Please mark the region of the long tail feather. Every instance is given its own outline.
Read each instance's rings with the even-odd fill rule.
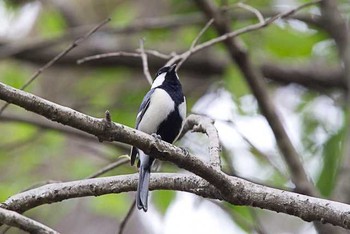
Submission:
[[[138,209],[142,209],[146,212],[148,208],[148,195],[149,191],[150,173],[150,167],[146,167],[146,168],[141,165],[140,167],[139,174],[139,179],[137,191],[137,199],[136,197],[137,205]]]

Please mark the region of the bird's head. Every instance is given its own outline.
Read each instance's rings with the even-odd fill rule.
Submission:
[[[173,64],[173,65],[160,68],[156,74],[155,79],[152,85],[152,88],[155,88],[161,85],[166,81],[176,81],[179,79],[177,74],[176,71],[176,64]]]

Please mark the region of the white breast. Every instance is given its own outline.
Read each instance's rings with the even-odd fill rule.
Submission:
[[[179,113],[183,120],[185,120],[186,116],[186,99],[184,96],[184,102],[181,103],[178,108],[179,109]]]
[[[174,109],[174,103],[170,96],[167,93],[167,92],[162,89],[156,89],[153,93],[151,97],[149,106],[144,115],[140,123],[139,124],[138,129],[149,134],[154,133],[156,132],[159,126],[163,120],[165,120],[169,113],[173,111]]]

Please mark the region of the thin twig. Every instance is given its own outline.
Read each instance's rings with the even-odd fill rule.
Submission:
[[[282,13],[280,13],[266,20],[264,20],[260,12],[257,10],[245,4],[241,4],[240,5],[243,9],[243,5],[244,5],[245,9],[249,10],[256,14],[260,22],[228,33],[207,41],[201,44],[195,45],[200,37],[207,29],[212,23],[210,20],[197,36],[193,42],[191,48],[188,50],[180,54],[173,53],[169,54],[164,54],[154,50],[144,50],[144,54],[147,55],[147,54],[155,56],[159,58],[169,60],[165,65],[170,65],[180,60],[180,62],[177,66],[177,71],[182,64],[183,64],[182,60],[187,60],[189,56],[214,45],[222,42],[229,38],[233,38],[245,33],[257,30],[265,27],[271,24],[278,19],[282,18],[286,18],[300,10],[311,5],[318,4],[321,0],[316,0],[302,5],[289,11]],[[107,57],[122,56],[142,57],[143,56],[137,53],[123,52],[116,52],[112,53],[100,54],[83,58],[77,61],[79,64],[90,60],[99,59]],[[153,79],[148,79],[146,73],[145,75],[148,81]],[[141,52],[141,49],[137,49],[138,52]]]
[[[237,3],[236,6],[237,6],[244,9],[249,11],[255,14],[260,23],[264,23],[265,20],[263,16],[260,12],[260,11],[255,8],[251,6],[240,2],[241,3]]]
[[[189,51],[186,56],[183,57],[178,64],[176,68],[177,71],[185,61],[189,58],[192,53],[192,51],[198,42],[198,41],[200,38],[207,30],[212,24],[214,21],[214,19],[210,19],[202,29],[193,41],[189,50]]]
[[[109,53],[99,54],[82,58],[82,59],[77,60],[77,64],[81,64],[89,61],[96,60],[104,58],[115,57],[121,56],[134,57],[140,57],[142,56],[138,53],[130,52],[119,51],[117,52],[113,52]]]
[[[95,173],[87,177],[86,179],[89,179],[98,177],[124,164],[125,164],[130,161],[128,158],[123,158],[121,159],[109,164],[101,169]]]
[[[207,41],[194,47],[192,53],[193,54],[216,44],[224,41],[228,39],[229,38],[233,38],[245,33],[257,30],[265,27],[271,24],[278,19],[282,18],[286,18],[291,15],[300,10],[311,5],[313,5],[318,3],[322,0],[317,0],[300,5],[300,6],[289,11],[278,14],[268,19],[263,21],[263,23],[259,23],[251,25],[222,35],[213,39]],[[180,57],[185,56],[186,56],[187,51],[180,55]]]
[[[42,67],[37,70],[32,76],[19,90],[23,90],[27,88],[42,72],[50,67],[56,62],[85,40],[93,34],[99,29],[111,20],[110,18],[107,18],[83,36],[77,39],[65,49],[60,53],[48,62]],[[10,105],[10,103],[6,103],[0,110],[0,116],[6,108]]]
[[[130,218],[132,214],[135,209],[136,201],[136,199],[134,199],[133,202],[130,207],[126,215],[122,221],[121,220],[120,227],[118,233],[118,234],[122,234],[124,231],[126,225]]]
[[[177,54],[173,52],[174,53],[168,54],[160,53],[159,51],[153,50],[144,50],[146,54],[156,56],[154,57],[158,57],[164,59],[170,59],[175,56],[177,55]],[[141,50],[137,49],[138,52],[141,52],[139,51]]]
[[[140,39],[139,42],[140,50],[140,54],[142,59],[143,69],[144,74],[149,84],[152,85],[153,81],[152,76],[151,76],[149,71],[148,64],[147,55],[144,50],[144,39]]]

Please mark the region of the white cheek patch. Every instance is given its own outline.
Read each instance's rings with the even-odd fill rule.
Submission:
[[[152,95],[151,97],[149,106],[144,115],[138,126],[138,129],[149,134],[154,133],[157,131],[159,126],[175,108],[174,107],[174,103],[170,96],[167,93],[167,92],[162,89],[156,89]]]
[[[186,99],[184,96],[184,102],[181,103],[178,107],[180,116],[181,116],[184,121],[186,117]]]
[[[162,73],[161,75],[157,76],[152,85],[151,88],[155,88],[163,84],[163,83],[165,79],[166,73]]]

